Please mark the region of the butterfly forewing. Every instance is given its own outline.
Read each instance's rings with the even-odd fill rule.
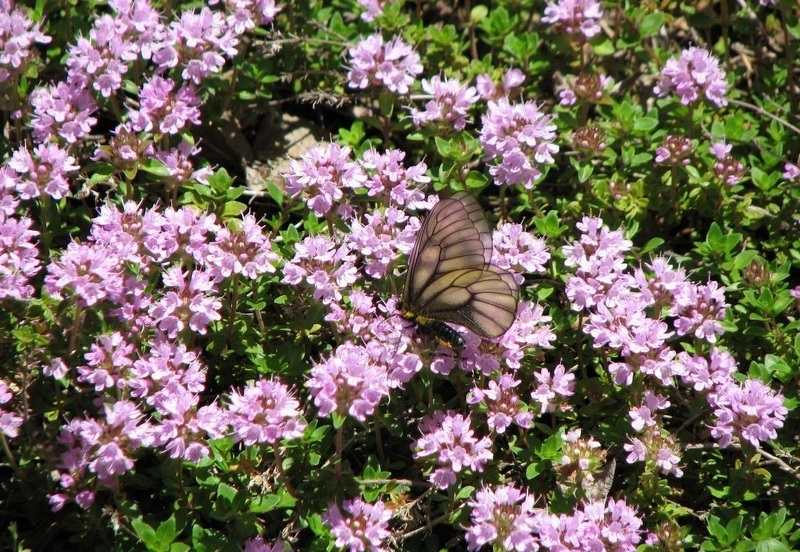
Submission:
[[[404,293],[404,303],[412,306],[413,300],[437,274],[464,267],[482,267],[490,262],[492,250],[491,234],[480,206],[469,194],[459,193],[451,198],[440,200],[433,208],[425,219],[417,237],[409,262],[408,271]]]
[[[437,203],[423,222],[410,258],[403,300],[405,311],[419,320],[438,320],[460,324],[485,337],[496,337],[503,334],[515,320],[518,297],[518,287],[511,273],[491,264],[492,242],[488,224],[477,201],[467,193],[463,192]]]

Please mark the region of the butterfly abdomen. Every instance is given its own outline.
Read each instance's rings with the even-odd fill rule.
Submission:
[[[452,349],[457,350],[463,349],[464,341],[460,334],[445,323],[437,320],[417,315],[411,311],[404,311],[403,316],[416,324],[423,336],[436,338],[440,343]]]

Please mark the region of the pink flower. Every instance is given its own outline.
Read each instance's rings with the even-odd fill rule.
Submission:
[[[520,381],[514,379],[510,374],[501,374],[496,378],[489,381],[485,389],[474,386],[467,399],[467,404],[481,404],[488,410],[487,419],[487,424],[491,430],[501,434],[513,423],[523,428],[529,428],[534,415],[526,409],[524,403],[519,402],[519,395],[512,390],[519,385]]]
[[[35,289],[29,283],[30,279],[40,272],[41,266],[38,256],[39,252],[35,239],[39,232],[31,229],[33,222],[31,218],[7,216],[4,212],[0,210],[0,300],[9,298],[19,300],[32,297]]]
[[[500,84],[495,84],[490,74],[482,74],[477,77],[476,82],[476,90],[482,99],[494,101],[504,97],[509,97],[514,89],[522,85],[525,79],[524,73],[520,70],[515,68],[510,68],[504,75]]]
[[[271,242],[265,234],[263,229],[252,215],[245,215],[242,220],[239,228],[235,230],[225,227],[220,229],[214,241],[208,245],[204,261],[210,268],[213,275],[218,280],[229,278],[234,274],[240,274],[249,279],[255,279],[265,273],[274,273],[276,269],[275,264],[279,259],[278,255],[271,250]]]
[[[265,442],[272,444],[284,439],[296,439],[302,437],[306,424],[301,415],[299,402],[291,393],[287,386],[274,377],[270,379],[260,379],[244,388],[241,392],[234,390],[228,395],[230,419],[236,442],[242,442],[247,446]]]
[[[80,306],[91,306],[103,300],[117,301],[121,298],[123,289],[122,264],[112,248],[89,243],[81,243],[71,242],[58,260],[52,261],[47,268],[48,273],[45,277],[45,291],[56,299],[63,299],[67,296],[75,296]]]
[[[434,76],[430,80],[422,79],[422,89],[428,94],[432,95],[433,99],[427,102],[423,111],[411,109],[412,119],[415,125],[420,126],[430,123],[442,123],[456,130],[461,130],[465,128],[467,121],[467,113],[470,106],[476,103],[479,99],[475,88],[464,84],[454,79],[443,79],[438,76]]]
[[[563,364],[558,364],[552,373],[545,369],[534,373],[537,382],[537,386],[531,394],[532,399],[540,405],[540,413],[551,412],[555,412],[559,406],[565,411],[571,408],[566,400],[574,394],[575,382],[575,377],[573,373],[567,371]]]
[[[661,80],[654,90],[658,96],[666,96],[671,90],[680,96],[682,104],[687,105],[697,102],[704,96],[720,108],[728,104],[725,95],[727,91],[728,83],[716,57],[702,48],[690,47],[682,52],[678,58],[672,58],[667,61],[661,73]]]
[[[67,143],[72,144],[85,137],[96,123],[97,119],[91,115],[99,108],[88,89],[63,82],[54,85],[38,87],[31,92],[29,99],[33,112],[31,123],[34,139],[42,145],[57,136],[64,139]]]
[[[35,44],[46,44],[51,42],[52,38],[40,31],[41,22],[34,23],[24,10],[17,8],[11,9],[14,5],[12,1],[9,6],[4,6],[0,11],[0,83],[11,80],[13,76],[22,76],[37,54]]]
[[[328,359],[316,364],[311,371],[311,377],[307,383],[320,417],[336,413],[343,416],[347,414],[362,422],[372,415],[376,407],[382,398],[389,395],[389,379],[386,366],[375,361],[364,346],[359,346],[348,342],[339,346]]]
[[[481,142],[486,152],[486,160],[494,162],[489,169],[497,185],[508,184],[521,184],[527,189],[532,189],[534,183],[542,174],[538,166],[542,164],[555,162],[552,155],[560,150],[553,142],[556,136],[556,125],[552,123],[553,115],[547,115],[541,112],[537,104],[530,102],[512,104],[504,97],[495,102],[490,100],[486,114],[482,117]]]
[[[195,88],[184,85],[176,90],[176,85],[173,80],[154,75],[142,86],[139,96],[140,109],[136,110],[130,110],[130,122],[133,129],[137,131],[156,132],[163,134],[177,134],[189,124],[200,124],[200,112],[199,108],[201,101]]]
[[[370,504],[359,497],[351,500],[345,500],[340,507],[333,503],[329,504],[328,512],[322,515],[323,522],[330,527],[331,532],[336,539],[334,544],[341,549],[347,547],[350,552],[381,552],[389,549],[382,545],[389,538],[388,523],[393,513],[385,505],[381,500]]]
[[[599,23],[603,16],[602,5],[596,0],[549,0],[544,12],[543,22],[553,24],[555,29],[571,35],[581,35],[588,39],[598,34],[601,30]]]
[[[334,142],[313,147],[302,156],[300,160],[291,160],[288,173],[283,175],[286,180],[286,191],[293,196],[304,195],[307,199],[307,206],[319,217],[327,215],[344,196],[343,188],[355,189],[363,187],[368,178],[359,164],[351,160],[351,148],[342,147]]]
[[[488,437],[478,438],[474,435],[469,418],[451,411],[445,412],[440,411],[431,416],[426,416],[419,425],[422,435],[412,446],[415,459],[429,459],[435,468],[430,477],[431,482],[442,490],[456,483],[457,475],[463,471],[481,472],[488,461],[492,459],[491,441]]]
[[[385,43],[381,34],[375,34],[362,40],[354,47],[349,49],[349,55],[350,69],[347,76],[349,86],[364,89],[371,85],[384,86],[391,92],[398,94],[407,94],[417,75],[423,71],[419,55],[399,37]]]
[[[783,405],[784,397],[758,380],[747,379],[742,383],[730,382],[722,385],[711,393],[708,398],[709,402],[715,409],[716,424],[711,430],[712,436],[719,440],[721,446],[726,447],[732,442],[734,436],[749,442],[752,446],[757,447],[764,441],[777,438],[777,429],[781,428],[789,410]]]
[[[469,550],[478,550],[487,545],[491,545],[494,549],[521,552],[535,551],[539,549],[537,534],[545,511],[535,507],[535,501],[533,497],[511,485],[505,485],[493,489],[486,487],[478,490],[469,504],[471,511],[471,519],[465,536]]]
[[[24,421],[23,418],[0,407],[0,431],[8,437],[13,438],[18,435],[18,429]],[[4,405],[10,402],[13,396],[7,384],[2,380],[0,380],[0,405]]]
[[[407,168],[403,163],[405,151],[395,149],[387,150],[382,154],[371,148],[363,153],[361,165],[367,174],[365,185],[368,190],[368,195],[388,206],[394,204],[415,208],[425,200],[424,188],[431,180],[426,174],[427,167],[424,161]]]
[[[37,145],[32,152],[25,148],[17,149],[8,163],[8,167],[18,173],[17,190],[21,198],[26,200],[38,197],[43,193],[55,199],[61,199],[70,194],[70,184],[67,178],[67,174],[76,171],[80,168],[75,159],[66,151],[55,143]]]

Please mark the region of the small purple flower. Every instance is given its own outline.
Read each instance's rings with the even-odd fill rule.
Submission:
[[[419,425],[422,436],[413,443],[414,459],[430,459],[436,470],[429,476],[432,483],[441,489],[445,489],[456,483],[458,474],[466,470],[477,472],[483,471],[485,464],[492,459],[491,440],[487,437],[477,438],[471,426],[470,418],[451,411],[445,412],[440,411],[430,416],[426,416]]]
[[[531,396],[534,402],[539,403],[540,407],[540,413],[553,412],[560,408],[562,410],[568,410],[572,408],[567,402],[568,398],[574,395],[575,383],[575,376],[572,372],[568,372],[562,364],[558,364],[552,373],[545,369],[534,373],[537,383],[537,387],[532,391]]]
[[[362,422],[372,415],[381,399],[389,395],[389,380],[386,366],[373,360],[367,348],[347,342],[339,346],[328,359],[316,364],[311,371],[311,376],[307,384],[320,416],[327,416],[334,413],[344,416],[349,415]]]
[[[384,278],[393,262],[403,253],[408,254],[413,247],[416,236],[416,225],[407,224],[408,216],[403,212],[394,207],[390,207],[383,212],[377,212],[364,215],[367,224],[362,224],[359,220],[355,220],[351,223],[352,233],[346,238],[353,250],[360,252],[366,263],[363,269],[365,273],[373,278]]]
[[[94,305],[103,300],[118,301],[122,295],[123,289],[122,264],[112,248],[94,244],[71,242],[58,260],[52,261],[47,268],[48,273],[45,277],[45,291],[56,299],[64,299],[68,296],[74,296],[80,306],[85,307]]]
[[[0,407],[0,432],[11,438],[18,436],[18,430],[24,421],[23,418]],[[0,405],[8,404],[11,400],[13,396],[7,384],[2,380],[0,380]]]
[[[407,168],[403,163],[406,153],[401,150],[395,149],[387,150],[382,154],[371,148],[363,153],[361,165],[368,175],[365,185],[368,190],[368,195],[388,206],[393,204],[415,208],[425,201],[424,187],[430,182],[431,178],[426,175],[427,167],[424,161]]]
[[[133,345],[127,343],[120,332],[113,333],[99,336],[84,356],[87,364],[77,368],[79,382],[91,384],[98,393],[108,389],[122,388],[124,384],[122,377],[127,370],[133,366]]]
[[[17,190],[21,198],[26,200],[38,197],[44,193],[55,199],[61,199],[69,195],[70,187],[66,174],[79,170],[76,160],[64,149],[53,143],[37,145],[32,152],[25,148],[17,149],[8,163],[8,167],[18,173]]]
[[[219,72],[226,61],[224,55],[231,59],[237,54],[238,39],[226,21],[224,14],[220,11],[215,11],[203,6],[199,11],[187,10],[181,13],[179,21],[173,21],[159,47],[153,52],[152,60],[163,69],[182,68],[181,76],[184,80],[198,86],[211,75]]]
[[[41,264],[38,258],[39,253],[36,241],[39,232],[32,230],[33,220],[27,217],[18,218],[7,215],[0,210],[0,300],[7,299],[13,299],[20,300],[32,297],[35,289],[29,283],[30,279],[40,271]]]
[[[734,436],[749,442],[753,447],[759,447],[761,442],[777,438],[777,429],[781,429],[789,411],[784,405],[784,397],[757,379],[747,379],[742,383],[730,382],[726,385],[722,385],[709,394],[709,403],[715,408],[714,413],[717,421],[711,431],[712,436],[719,440],[721,446],[726,447],[732,442]]]
[[[727,105],[726,93],[728,85],[724,72],[720,67],[718,59],[702,48],[690,47],[682,52],[678,58],[672,58],[667,61],[661,73],[661,80],[654,90],[658,96],[666,96],[671,90],[680,96],[682,104],[687,105],[697,102],[703,96],[719,107]]]
[[[324,304],[328,305],[342,300],[342,290],[349,287],[358,280],[359,272],[355,265],[356,258],[349,243],[338,246],[334,240],[322,235],[307,237],[294,245],[295,254],[292,260],[284,263],[282,281],[290,285],[297,285],[303,282],[313,287],[313,297]]]
[[[121,88],[130,63],[138,58],[136,43],[129,39],[133,36],[127,20],[106,14],[96,19],[87,37],[80,36],[74,45],[70,47],[66,63],[68,68],[67,82],[74,87],[88,91],[92,88],[100,93],[103,97],[108,98]]]
[[[166,179],[164,179],[166,186],[169,191],[176,189],[182,184],[188,181],[196,181],[207,185],[207,177],[213,172],[209,167],[197,169],[196,170],[190,156],[195,156],[201,152],[201,148],[190,143],[184,140],[176,147],[172,147],[168,150],[153,150],[149,155],[154,159],[162,163],[167,173]]]
[[[537,534],[545,511],[535,507],[535,499],[525,492],[511,485],[505,485],[493,489],[486,487],[478,490],[469,504],[471,511],[471,519],[465,536],[469,550],[478,550],[489,544],[496,550],[523,552],[534,552],[539,549]]]
[[[286,180],[286,190],[291,196],[305,195],[308,207],[319,217],[326,216],[343,197],[343,188],[355,189],[363,187],[367,181],[367,177],[360,165],[351,159],[352,149],[333,143],[313,147],[302,156],[300,160],[291,160],[288,172],[283,175]]]
[[[690,386],[697,392],[709,391],[715,388],[726,386],[733,381],[733,375],[738,369],[737,363],[733,356],[726,351],[720,350],[716,347],[711,347],[707,360],[704,356],[690,355],[685,352],[678,353],[677,361],[681,366],[681,379],[683,383]]]
[[[560,150],[553,142],[556,136],[556,125],[552,123],[553,115],[545,115],[536,103],[530,102],[511,104],[505,97],[495,102],[489,101],[487,113],[482,117],[482,126],[480,140],[487,154],[486,159],[495,163],[490,166],[490,174],[494,177],[496,185],[509,184],[521,184],[527,189],[532,189],[534,183],[542,174],[538,166],[547,163],[554,163],[553,154]]]
[[[591,38],[601,31],[599,23],[603,16],[602,5],[596,0],[549,0],[541,22],[553,24],[556,30],[571,35],[583,35],[582,38]]]
[[[12,76],[22,76],[37,54],[34,44],[49,44],[52,38],[40,31],[41,22],[34,23],[23,9],[17,8],[12,9],[13,1],[8,6],[4,6],[0,11],[0,83],[7,82],[16,83]]]
[[[412,119],[415,125],[420,126],[430,123],[443,123],[457,130],[463,130],[467,122],[467,113],[471,105],[475,104],[479,98],[475,88],[462,83],[454,79],[443,79],[438,76],[434,76],[429,80],[423,79],[421,83],[423,91],[433,96],[433,99],[427,102],[424,110],[411,109]]]
[[[641,431],[646,427],[652,427],[656,425],[656,421],[654,418],[658,410],[663,410],[669,407],[670,403],[667,399],[649,390],[645,392],[644,403],[630,409],[629,414],[631,421],[631,427],[637,431]]]
[[[688,284],[681,287],[675,297],[675,305],[670,313],[678,317],[674,323],[677,335],[693,334],[697,339],[703,339],[712,344],[716,342],[716,336],[725,333],[720,321],[724,318],[728,305],[725,301],[725,287],[720,287],[715,281],[710,281],[705,285]]]
[[[55,85],[38,87],[31,92],[29,100],[33,113],[31,123],[34,139],[41,144],[48,142],[51,138],[58,136],[70,144],[75,143],[89,133],[98,120],[91,115],[97,110],[97,105],[89,90],[65,82],[61,82]]]
[[[163,134],[177,134],[189,124],[200,124],[200,109],[201,101],[194,87],[185,85],[176,89],[176,85],[173,80],[154,75],[142,86],[139,96],[140,108],[136,110],[130,110],[130,123],[132,128],[137,131],[156,132]]]
[[[606,503],[599,501],[581,503],[572,515],[562,514],[558,516],[551,514],[546,516],[539,524],[541,545],[548,550],[557,550],[561,552],[605,551],[624,552],[635,552],[637,546],[642,540],[642,522],[634,509],[626,504],[624,500],[611,500]]]
[[[656,150],[655,163],[675,167],[689,164],[691,156],[694,151],[694,147],[691,141],[687,137],[680,135],[668,135]]]
[[[271,545],[264,541],[264,538],[259,536],[246,541],[244,547],[243,552],[291,552],[289,545],[280,539],[276,540],[275,543]]]
[[[276,269],[275,264],[279,259],[278,255],[271,250],[271,243],[265,234],[263,229],[252,215],[247,215],[242,218],[239,230],[232,230],[227,227],[220,228],[214,241],[208,245],[204,261],[218,281],[229,278],[234,274],[240,274],[249,279],[255,279],[265,273],[274,273]]]
[[[800,180],[800,167],[794,164],[790,163],[785,163],[783,177],[789,180],[793,180],[797,181]]]
[[[525,79],[524,73],[520,70],[515,68],[510,68],[504,75],[499,85],[494,82],[490,74],[482,74],[477,77],[476,82],[476,90],[483,100],[496,101],[504,97],[509,97],[512,91],[516,88],[522,85]]]
[[[727,186],[733,186],[739,183],[742,179],[745,173],[745,166],[738,160],[731,156],[726,156],[714,162],[713,171],[716,178]]]
[[[187,328],[203,336],[207,331],[207,327],[213,322],[221,319],[222,302],[213,294],[217,291],[214,279],[209,273],[200,270],[182,271],[180,266],[174,266],[166,270],[162,278],[165,291],[162,297],[153,303],[148,311],[155,325],[171,339],[176,337]]]
[[[350,69],[347,74],[348,86],[364,89],[371,85],[384,86],[391,92],[398,94],[407,94],[417,75],[423,71],[419,55],[398,36],[385,44],[381,34],[375,34],[362,40],[354,47],[349,50],[349,57]]]
[[[369,503],[360,498],[345,500],[340,507],[333,503],[329,504],[328,512],[322,515],[322,520],[329,528],[335,539],[335,546],[342,548],[347,547],[350,552],[382,552],[389,549],[382,545],[390,536],[388,529],[388,523],[392,516],[392,511],[386,508],[385,504],[381,501]]]
[[[277,15],[281,8],[276,7],[274,0],[211,0],[207,3],[212,6],[220,3],[224,5],[228,13],[226,20],[226,24],[231,31],[233,35],[241,35],[261,25],[268,25],[272,23]]]
[[[604,76],[593,73],[581,73],[572,80],[570,88],[560,92],[560,104],[566,106],[571,106],[578,102],[584,105],[591,105],[598,104],[606,93],[613,85],[613,79],[607,76]]]
[[[502,374],[488,382],[485,389],[474,386],[467,399],[467,404],[476,404],[483,405],[487,410],[487,424],[490,429],[500,434],[505,433],[506,429],[513,423],[523,428],[529,428],[534,414],[529,412],[523,403],[519,402],[519,396],[513,389],[519,385],[520,381],[515,379],[509,374]]]
[[[501,223],[492,234],[494,249],[492,260],[493,264],[512,272],[518,284],[522,284],[524,280],[522,273],[544,273],[546,269],[545,265],[551,259],[545,241],[524,230],[522,224],[508,223]]]
[[[358,0],[359,5],[360,5],[366,9],[366,11],[362,12],[360,16],[363,21],[372,22],[383,14],[385,7],[389,4],[390,0]]]
[[[236,442],[241,442],[246,446],[262,443],[274,444],[283,439],[297,439],[302,437],[306,424],[301,415],[299,402],[291,393],[287,386],[275,378],[258,380],[254,383],[245,387],[241,392],[234,390],[228,396],[229,421],[232,426]]]

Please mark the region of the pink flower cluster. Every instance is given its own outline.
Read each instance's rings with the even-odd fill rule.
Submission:
[[[385,43],[381,34],[374,34],[362,40],[355,46],[349,49],[349,61],[350,69],[347,74],[348,85],[354,88],[365,89],[371,85],[384,87],[391,92],[397,94],[407,94],[416,77],[423,71],[419,55],[412,47],[407,45],[399,36]]]
[[[36,241],[39,231],[32,230],[33,220],[28,217],[15,215],[19,202],[18,195],[14,193],[18,182],[12,170],[0,168],[0,300],[9,298],[19,300],[31,297],[35,291],[28,281],[40,271],[41,264],[38,258],[39,253]]]
[[[474,473],[482,471],[487,462],[493,458],[491,441],[488,437],[476,438],[469,418],[457,413],[440,411],[423,419],[419,426],[422,436],[413,443],[414,458],[429,460],[434,470],[429,477],[432,483],[441,489],[445,489],[456,483],[458,475],[467,470]]]
[[[213,11],[209,7],[177,13],[177,19],[168,24],[149,1],[113,0],[108,3],[114,13],[98,15],[87,34],[78,38],[68,50],[66,59],[67,73],[65,80],[33,89],[28,97],[31,130],[36,144],[16,150],[2,170],[14,180],[21,199],[32,199],[44,194],[59,200],[71,192],[69,176],[79,169],[70,151],[88,135],[98,120],[92,115],[99,109],[95,95],[108,99],[117,93],[131,67],[152,64],[156,74],[145,81],[126,111],[120,115],[129,121],[118,130],[153,132],[162,135],[176,135],[189,125],[200,123],[200,98],[196,88],[212,75],[220,72],[225,62],[237,53],[238,35],[258,25],[270,22],[277,12],[273,0],[241,0],[225,3],[226,10]],[[0,14],[0,82],[12,74],[21,74],[32,59],[34,43],[47,43],[51,39],[41,33],[22,10],[14,9]],[[103,155],[100,147],[96,157],[106,159],[113,165],[144,163],[146,159],[156,159],[164,164],[172,179],[181,182],[190,177],[201,179],[205,174],[193,171],[188,156],[199,152],[199,148],[183,144],[177,147],[146,147],[139,150],[128,150],[129,158]],[[177,84],[175,76],[190,84]]]
[[[61,455],[61,492],[51,496],[53,508],[60,508],[71,498],[84,508],[92,504],[97,486],[114,488],[118,477],[132,469],[140,447],[152,447],[174,458],[196,461],[210,453],[206,440],[232,433],[247,445],[301,437],[304,426],[297,401],[283,384],[275,380],[259,381],[240,392],[232,391],[227,408],[212,404],[201,405],[201,394],[205,389],[206,370],[197,353],[181,342],[197,334],[204,334],[221,315],[221,291],[233,277],[252,279],[276,271],[277,255],[271,251],[271,242],[255,219],[248,214],[238,224],[218,225],[213,215],[199,214],[190,208],[144,209],[129,201],[121,209],[110,204],[103,207],[85,241],[71,243],[61,256],[48,265],[44,288],[51,295],[84,307],[103,305],[109,323],[116,320],[122,330],[100,335],[84,355],[85,363],[74,367],[77,383],[94,391],[104,415],[71,421],[62,432],[61,445],[68,450]],[[63,361],[47,368],[44,372],[59,379],[70,378],[71,369]]]
[[[381,399],[389,394],[390,381],[386,365],[370,354],[372,350],[364,346],[345,343],[336,348],[332,356],[314,366],[307,384],[320,416],[327,416],[334,413],[344,416],[349,415],[362,422],[371,416]]]
[[[232,427],[236,441],[248,446],[264,443],[273,444],[283,439],[296,439],[302,437],[307,424],[302,420],[299,401],[291,394],[287,386],[273,377],[269,379],[261,379],[247,386],[241,391],[233,390],[228,396],[229,423]]]
[[[558,146],[553,143],[556,136],[556,125],[552,123],[553,116],[543,113],[535,102],[511,103],[506,97],[495,101],[489,101],[487,112],[483,115],[480,140],[486,152],[486,160],[494,162],[489,170],[497,185],[507,184],[512,185],[521,184],[527,189],[532,189],[535,182],[541,175],[540,165],[554,162],[553,154],[559,151]]]
[[[21,417],[3,408],[0,408],[0,431],[8,437],[13,438],[18,435],[18,429],[25,420]],[[13,397],[11,391],[5,381],[0,380],[0,405],[5,405],[10,403]]]
[[[322,521],[329,527],[335,539],[335,545],[341,549],[346,547],[351,552],[382,552],[390,549],[383,545],[389,538],[388,523],[392,516],[391,512],[381,500],[370,504],[359,497],[351,500],[345,500],[341,506],[331,503],[327,512],[322,517]]]
[[[726,95],[728,86],[724,72],[721,68],[718,59],[703,48],[691,47],[682,52],[678,58],[672,58],[667,61],[661,73],[661,80],[654,90],[658,96],[665,96],[671,91],[679,95],[682,104],[687,105],[697,102],[704,97],[719,107],[727,105]]]
[[[572,35],[582,35],[582,38],[589,39],[601,32],[599,23],[603,16],[602,4],[596,0],[548,0],[541,22],[552,24],[556,30]]]
[[[422,79],[422,90],[434,97],[426,103],[424,110],[411,109],[411,116],[415,125],[420,126],[433,123],[440,123],[446,128],[451,128],[455,130],[463,130],[467,123],[467,113],[471,105],[475,104],[479,98],[475,87],[465,85],[457,80],[434,76],[430,80]]]
[[[658,256],[644,267],[630,271],[623,255],[631,248],[631,242],[623,238],[621,231],[611,231],[597,218],[585,217],[578,227],[583,234],[579,241],[564,248],[567,266],[574,267],[575,275],[568,278],[566,292],[574,310],[583,311],[589,318],[583,330],[593,338],[594,346],[617,352],[621,357],[608,363],[608,370],[617,385],[630,386],[636,378],[644,377],[650,385],[673,386],[677,379],[698,392],[704,393],[716,417],[712,434],[726,447],[735,435],[757,446],[759,442],[776,437],[776,429],[781,427],[788,411],[782,406],[783,397],[756,380],[748,379],[742,384],[735,382],[736,361],[727,353],[712,346],[707,357],[675,351],[673,342],[676,337],[688,337],[713,345],[724,331],[721,323],[727,307],[723,288],[713,281],[700,285],[689,282],[683,270],[673,268],[667,259]],[[638,431],[650,432],[651,450],[659,450],[661,471],[678,474],[677,459],[671,451],[675,448],[671,443],[661,446],[662,439],[659,433],[651,434],[660,425],[655,412],[669,406],[657,394],[646,394],[646,403],[630,411],[632,427]],[[644,460],[645,448],[637,438],[630,449],[630,461]]]
[[[490,544],[494,549],[520,552],[535,552],[542,549],[558,552],[586,552],[603,551],[633,552],[642,539],[642,521],[634,510],[622,500],[598,501],[581,503],[572,514],[555,515],[535,506],[535,499],[527,493],[511,485],[504,485],[493,489],[486,487],[480,489],[469,503],[471,510],[471,519],[465,536],[469,550],[478,550]]]
[[[0,10],[0,83],[9,82],[15,87],[16,77],[23,75],[36,57],[35,44],[49,44],[52,39],[40,31],[41,23],[32,22],[26,12],[19,8],[13,8],[13,3],[4,6]]]

